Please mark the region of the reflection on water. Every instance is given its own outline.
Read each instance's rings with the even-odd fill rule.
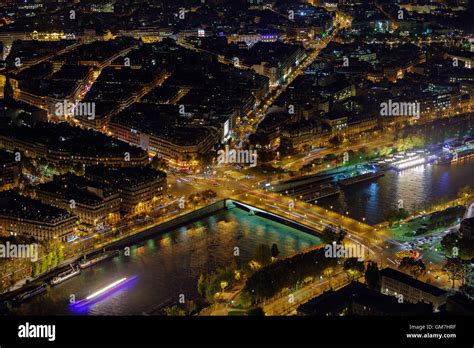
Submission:
[[[452,199],[456,198],[460,188],[468,185],[474,190],[474,159],[449,165],[424,165],[411,168],[398,172],[392,170],[386,171],[385,176],[376,180],[351,186],[343,191],[339,197],[332,197],[320,200],[318,204],[327,207],[333,206],[334,211],[342,212],[349,211],[351,216],[361,220],[364,216],[369,224],[375,224],[385,220],[387,211],[398,206],[399,199],[403,201],[404,207],[410,211],[423,209],[427,205],[441,199]]]
[[[46,293],[32,299],[14,310],[18,314],[43,315],[62,315],[67,314],[90,315],[140,315],[171,299],[177,299],[181,293],[190,298],[197,296],[196,285],[198,276],[202,273],[210,272],[221,266],[229,264],[234,257],[234,248],[238,246],[240,254],[239,261],[248,262],[254,254],[258,244],[263,243],[270,245],[276,243],[283,257],[320,243],[318,238],[280,224],[255,216],[250,216],[242,210],[236,208],[229,211],[223,211],[187,226],[131,247],[131,257],[122,256],[104,262],[84,271],[80,275],[52,288]],[[79,309],[69,305],[69,301],[73,296],[78,301],[122,278],[138,276],[134,281],[118,289],[97,302]]]

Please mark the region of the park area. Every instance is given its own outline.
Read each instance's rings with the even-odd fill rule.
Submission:
[[[465,207],[461,206],[455,206],[442,211],[437,211],[426,215],[420,216],[398,225],[394,225],[389,229],[394,239],[401,242],[409,242],[419,237],[438,234],[459,223],[465,211]]]

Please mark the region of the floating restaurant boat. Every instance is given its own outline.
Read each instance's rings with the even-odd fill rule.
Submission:
[[[400,170],[419,165],[425,164],[428,160],[426,158],[419,155],[416,155],[410,158],[406,158],[392,163],[392,165],[395,169]]]
[[[13,300],[20,303],[29,299],[46,291],[46,285],[44,284],[42,285],[29,291],[23,293],[15,297]]]
[[[64,272],[63,272],[56,276],[51,280],[51,285],[56,285],[61,283],[81,273],[81,271],[79,267],[74,268],[71,264],[70,267],[72,268],[68,270]]]
[[[87,268],[107,259],[112,258],[119,255],[120,254],[118,250],[113,250],[115,251],[109,251],[102,254],[96,257],[91,259],[87,259],[85,258],[79,262],[79,266],[82,270],[83,269]]]
[[[474,149],[470,149],[468,150],[457,152],[457,156],[453,155],[455,154],[448,154],[442,157],[436,161],[436,164],[448,164],[457,162],[462,160],[466,160],[474,157]]]
[[[310,201],[312,201],[320,199],[331,196],[340,194],[340,190],[338,187],[334,187],[330,186],[332,187],[328,187],[322,188],[322,189],[315,192],[314,193],[312,196]]]
[[[365,181],[381,177],[385,175],[383,172],[369,172],[371,173],[367,173],[349,178],[339,181],[338,184],[342,186],[348,186]]]

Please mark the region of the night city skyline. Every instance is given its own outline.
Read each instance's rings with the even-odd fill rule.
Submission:
[[[268,316],[278,317],[279,329],[300,321],[320,328],[321,342],[358,343],[331,330],[360,330],[360,343],[472,343],[467,327],[474,313],[474,3],[470,0],[3,0],[0,4],[0,313],[6,344],[89,343],[84,336],[74,343],[64,333],[71,324],[98,331],[92,317],[120,333],[112,317],[124,317],[123,326],[144,334],[146,325],[189,325],[197,333],[204,317],[234,317],[234,325],[254,330],[257,315],[260,325],[271,325]],[[187,335],[177,339],[208,344],[217,338],[195,341]],[[380,328],[369,334],[363,331],[372,324]],[[381,329],[388,316],[397,321]]]

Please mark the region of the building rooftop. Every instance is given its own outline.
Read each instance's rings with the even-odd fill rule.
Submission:
[[[98,41],[83,45],[65,54],[60,57],[68,64],[81,64],[88,65],[91,63],[97,63],[101,64],[123,50],[130,48],[137,43],[134,39],[126,37],[120,37],[115,40],[105,41]]]
[[[376,315],[382,313],[386,315],[419,315],[432,313],[433,310],[431,305],[423,303],[414,304],[406,302],[404,303],[399,303],[397,298],[393,296],[388,296],[383,294],[378,291],[369,289],[363,284],[357,282],[353,282],[336,291],[330,290],[300,306],[297,312],[307,315],[326,315],[328,312],[334,315],[339,313],[345,308],[351,308],[354,303],[367,307],[367,314],[372,313]]]
[[[134,85],[144,85],[150,83],[163,71],[157,67],[152,68],[150,67],[139,69],[133,69],[126,67],[118,68],[110,67],[102,69],[101,73],[97,79],[97,82],[101,82],[107,84],[112,84],[116,86],[117,84]]]
[[[0,166],[4,166],[13,162],[15,162],[15,159],[14,154],[7,152],[3,150],[0,150]]]
[[[447,294],[446,291],[434,286],[418,280],[404,273],[391,268],[386,268],[382,270],[381,269],[380,273],[382,277],[387,277],[398,281],[412,287],[435,296],[441,296]]]
[[[83,80],[92,70],[92,68],[87,66],[64,64],[60,70],[54,73],[51,77],[51,79],[56,80]]]
[[[128,126],[134,131],[139,131],[161,137],[172,143],[183,146],[190,146],[200,144],[212,131],[209,127],[186,125],[190,121],[184,116],[180,116],[179,107],[171,105],[159,105],[144,103],[137,103],[113,117],[111,123]]]
[[[53,181],[36,186],[36,190],[50,193],[51,194],[57,195],[64,199],[69,200],[73,199],[77,203],[81,203],[89,205],[99,205],[103,200],[103,199],[115,194],[117,191],[111,187],[102,183],[89,180],[84,177],[71,174],[67,174],[59,176],[55,176]]]
[[[73,127],[64,122],[57,124],[40,122],[31,127],[27,126],[12,126],[6,129],[1,129],[0,134],[6,137],[44,145],[50,150],[61,151],[77,157],[83,156],[110,157],[118,156],[123,157],[127,151],[133,159],[133,157],[147,155],[144,151],[136,147],[131,146],[126,143],[107,136],[101,133],[90,130],[85,130],[78,127]]]
[[[92,180],[96,179],[101,182],[107,184],[123,189],[134,188],[159,178],[166,179],[166,173],[154,169],[150,167],[126,168],[107,168],[101,165],[96,166],[91,166],[86,169],[85,178]]]
[[[21,196],[15,192],[11,191],[7,191],[3,192],[0,192],[0,216],[6,216],[14,218],[23,219],[47,223],[56,223],[74,216],[70,214],[67,211],[44,204],[39,201],[23,196]]]

